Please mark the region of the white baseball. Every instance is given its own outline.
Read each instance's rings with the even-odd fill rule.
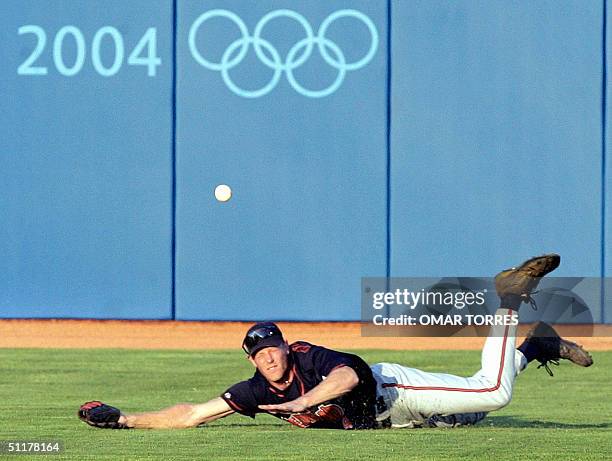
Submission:
[[[221,185],[216,186],[214,193],[217,200],[221,202],[226,202],[230,200],[232,196],[232,192],[231,188],[227,185],[223,184],[219,184]]]

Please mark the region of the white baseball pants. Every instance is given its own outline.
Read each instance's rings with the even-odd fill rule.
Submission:
[[[449,374],[431,373],[393,363],[379,363],[371,367],[376,380],[378,396],[383,396],[388,411],[378,417],[379,421],[390,416],[392,427],[409,427],[422,422],[433,416],[440,416],[470,413],[488,412],[502,408],[510,402],[514,380],[518,373],[526,367],[527,361],[521,352],[516,349],[516,334],[517,326],[492,326],[482,351],[481,370],[470,377],[461,377]],[[495,314],[502,315],[513,314],[507,309],[499,309]]]

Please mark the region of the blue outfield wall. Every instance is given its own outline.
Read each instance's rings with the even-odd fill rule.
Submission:
[[[0,217],[0,316],[9,317],[171,318],[172,297],[171,257],[172,203],[172,4],[166,1],[107,1],[103,2],[7,0],[0,2],[1,107],[0,114]],[[156,27],[157,51],[163,65],[155,67],[156,75],[149,78],[147,65],[127,65],[128,56],[149,28]],[[115,64],[113,40],[123,41],[124,59],[119,69]],[[112,26],[116,32],[100,33],[93,53],[95,35],[105,26]]]
[[[374,2],[366,1],[311,2],[297,14],[280,11],[278,6],[292,6],[295,2],[261,1],[208,1],[204,10],[198,2],[179,2],[177,45],[177,253],[176,314],[180,319],[240,319],[335,320],[353,318],[359,313],[360,279],[364,274],[384,274],[386,269],[387,67],[387,11]],[[240,35],[240,26],[251,38],[261,32],[264,53],[277,51],[276,62],[270,53],[267,67],[252,49],[225,71],[208,68],[223,62],[223,54]],[[315,48],[307,62],[297,66],[309,47],[291,48],[310,32],[334,44],[329,57],[341,71],[326,63]],[[233,198],[225,204],[215,201],[212,192],[218,183],[232,186]],[[359,10],[359,15],[332,16],[347,7]],[[361,59],[363,68],[344,70]],[[319,33],[327,20],[327,34]]]
[[[490,276],[530,255],[556,251],[564,257],[555,276],[601,276],[602,124],[602,38],[603,10],[601,2],[549,2],[467,1],[439,2],[423,1],[393,2],[392,62],[391,273],[395,276],[439,275],[441,270],[450,276]],[[589,293],[588,300],[591,306],[601,306],[600,293]]]
[[[488,276],[533,254],[554,250],[564,257],[558,276],[612,276],[610,156],[606,58],[610,46],[609,19],[604,2],[549,1],[363,0],[306,1],[272,0],[145,1],[13,0],[0,2],[0,144],[0,317],[133,318],[199,320],[358,320],[361,276]],[[234,194],[226,204],[216,200],[213,191],[218,184],[229,184]],[[584,297],[591,306],[603,306],[603,296],[612,297],[612,286]],[[612,312],[594,311],[595,321],[612,321]]]

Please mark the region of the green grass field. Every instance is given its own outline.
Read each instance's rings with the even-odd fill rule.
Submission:
[[[218,395],[233,383],[251,375],[251,367],[239,351],[34,350],[28,349],[0,349],[0,440],[61,440],[65,445],[64,454],[30,456],[31,459],[259,459],[274,460],[297,459],[327,460],[346,459],[488,459],[553,460],[612,459],[612,415],[611,388],[612,352],[593,353],[595,364],[586,370],[565,362],[556,370],[554,379],[533,365],[517,379],[512,403],[474,427],[451,429],[406,429],[361,431],[303,430],[266,415],[252,419],[235,415],[201,428],[185,430],[144,430],[114,431],[91,428],[77,420],[76,411],[83,401],[99,399],[129,412],[157,409],[180,402],[201,402]],[[422,352],[369,350],[359,352],[368,362],[391,361],[427,370],[469,375],[479,368],[479,352],[449,351]],[[26,455],[3,455],[8,459],[29,459]]]

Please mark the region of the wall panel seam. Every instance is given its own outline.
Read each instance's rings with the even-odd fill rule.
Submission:
[[[606,312],[605,299],[606,254],[607,247],[606,236],[606,163],[607,131],[607,38],[607,0],[603,0],[602,40],[602,69],[601,122],[602,126],[601,133],[602,137],[601,144],[601,233],[601,246],[600,272],[601,280],[600,288],[601,304],[601,323],[606,323],[605,314]]]
[[[386,115],[387,119],[386,134],[386,290],[390,291],[391,261],[391,172],[391,136],[392,114],[391,102],[392,68],[392,0],[387,0],[387,69],[386,94],[387,98],[386,105]],[[386,314],[389,315],[389,306],[386,306]]]
[[[172,118],[171,141],[172,144],[171,153],[172,176],[171,181],[171,257],[171,319],[176,320],[176,191],[177,187],[176,178],[176,153],[177,149],[176,126],[176,103],[177,81],[177,0],[173,0],[172,9],[172,19],[173,23],[172,28],[172,77],[171,82],[172,86],[171,97],[171,108]]]

